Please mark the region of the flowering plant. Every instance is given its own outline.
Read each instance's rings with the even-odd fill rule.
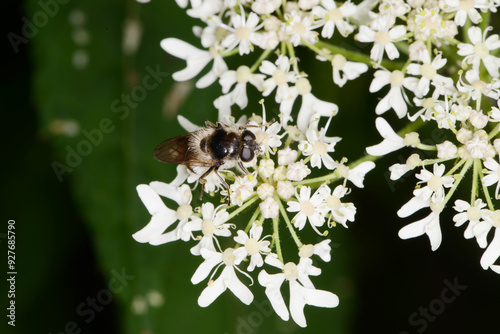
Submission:
[[[404,162],[390,166],[391,180],[397,180],[413,170],[418,180],[413,195],[396,214],[403,218],[422,210],[429,212],[427,216],[402,228],[398,234],[403,240],[427,234],[433,251],[441,245],[440,214],[447,205],[457,212],[453,219],[457,227],[469,222],[464,234],[465,238],[475,238],[484,252],[480,260],[481,267],[500,273],[500,266],[494,264],[500,255],[500,210],[494,209],[499,197],[500,180],[499,97],[500,40],[489,25],[490,16],[500,4],[499,0],[364,1],[359,4],[329,0],[302,0],[296,1],[176,0],[189,16],[199,19],[204,26],[192,29],[201,42],[202,50],[176,38],[165,38],[160,45],[168,53],[186,61],[186,67],[172,75],[176,81],[195,79],[208,65],[209,71],[196,81],[196,87],[202,89],[219,82],[222,94],[213,100],[218,112],[218,121],[227,126],[245,127],[254,133],[263,153],[245,165],[249,173],[220,172],[229,189],[225,188],[215,172],[200,180],[202,174],[180,165],[176,177],[171,183],[155,182],[137,187],[139,196],[152,216],[151,222],[132,236],[139,242],[158,245],[179,240],[195,242],[190,253],[203,259],[191,279],[193,285],[209,279],[197,302],[201,307],[209,306],[227,288],[246,305],[253,301],[251,272],[258,270],[257,278],[277,314],[284,320],[291,318],[302,327],[306,326],[304,306],[335,307],[340,301],[334,293],[316,288],[311,277],[320,275],[322,270],[312,264],[315,256],[327,263],[331,260],[328,231],[339,224],[346,228],[355,218],[357,206],[348,199],[353,187],[362,188],[365,175],[375,167],[374,159],[408,146],[417,149]],[[335,156],[335,147],[342,138],[327,136],[330,124],[339,110],[336,104],[316,98],[306,67],[301,67],[295,49],[300,47],[308,48],[321,61],[331,63],[333,84],[340,87],[362,75],[373,75],[369,92],[387,91],[374,108],[378,116],[392,109],[398,118],[407,120],[408,126],[396,133],[383,117],[377,117],[375,125],[384,140],[366,148],[369,155],[350,163],[348,157]],[[274,102],[279,105],[278,121],[269,123],[264,104],[262,115],[245,115],[237,120],[231,113],[234,104],[243,110],[248,106],[248,89],[259,92],[267,105],[273,103],[268,96],[274,94]],[[334,34],[340,35],[348,46],[354,40],[372,45],[369,56],[328,43]],[[425,126],[439,129],[447,134],[446,140],[429,143],[420,139],[419,131]],[[200,181],[209,194],[200,205],[194,204],[191,185]],[[451,201],[457,189],[470,179],[470,198]],[[300,232],[310,228],[323,239],[317,243],[303,239]],[[230,70],[225,60],[236,56],[244,63],[251,58],[251,63]],[[201,128],[179,115],[179,123],[190,133]],[[285,233],[292,237],[297,253],[284,252]],[[253,213],[246,224],[235,217],[251,208]],[[281,289],[285,279],[289,284],[288,307]],[[174,204],[173,208],[166,205],[163,198]],[[223,204],[213,204],[219,196]]]

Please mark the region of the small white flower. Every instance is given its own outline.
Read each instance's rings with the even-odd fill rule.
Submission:
[[[295,193],[295,189],[293,186],[292,182],[288,180],[282,180],[277,182],[277,192],[280,197],[285,200],[288,200]]]
[[[377,115],[381,114],[392,108],[400,118],[406,117],[408,106],[407,108],[408,99],[404,90],[404,88],[414,92],[419,80],[414,77],[404,77],[404,73],[398,70],[391,72],[384,70],[379,70],[374,73],[374,78],[370,86],[369,91],[372,93],[379,91],[383,87],[390,84],[390,89],[386,96],[380,100],[376,107],[375,111]]]
[[[408,21],[408,29],[415,34],[415,39],[425,41],[432,39],[436,40],[447,37],[453,37],[458,33],[456,24],[453,21],[447,20],[443,17],[445,14],[437,7],[422,7],[419,3],[415,14]],[[432,2],[431,6],[435,5]]]
[[[467,82],[464,81],[462,76],[459,77],[459,81],[457,83],[457,88],[459,92],[464,93],[474,100],[478,100],[483,95],[495,100],[500,97],[500,80],[494,78],[490,84],[481,80],[479,72],[475,70],[470,70],[465,73],[465,78]]]
[[[298,212],[292,220],[294,226],[300,230],[304,228],[306,221],[309,221],[314,230],[319,234],[321,234],[316,228],[324,224],[325,218],[323,214],[319,209],[320,206],[324,199],[322,194],[317,191],[311,196],[311,188],[307,186],[300,187],[300,194],[296,192],[295,194],[297,201],[288,201],[287,204],[288,205],[287,212]]]
[[[134,239],[139,242],[147,242],[153,245],[158,245],[178,240],[188,241],[192,235],[186,226],[193,213],[193,210],[190,204],[192,197],[190,189],[187,183],[179,187],[161,182],[151,182],[150,186],[144,185],[138,185],[137,190],[143,202],[153,216],[150,222],[142,229],[133,235]],[[179,205],[176,211],[167,208],[161,199],[158,195],[168,198],[175,201]],[[163,232],[177,220],[179,221],[176,227],[172,230],[166,233]]]
[[[359,77],[360,75],[368,70],[368,66],[363,63],[348,61],[343,55],[337,54],[333,56],[331,61],[332,67],[333,80],[339,87],[343,87],[347,80],[353,80]]]
[[[372,28],[364,25],[360,26],[357,37],[360,42],[375,42],[370,53],[370,58],[379,64],[383,57],[384,51],[386,52],[389,59],[393,60],[399,57],[399,52],[393,43],[403,39],[403,38],[406,33],[406,28],[401,25],[393,26],[391,20],[384,20],[383,23]]]
[[[190,249],[193,255],[201,255],[200,250],[204,248],[215,251],[214,241],[217,236],[228,237],[232,235],[229,229],[233,224],[226,223],[229,218],[229,213],[223,208],[225,204],[215,208],[211,202],[202,203],[201,210],[202,217],[201,218],[193,216],[190,222],[187,223],[186,228],[191,231],[202,231],[202,236],[198,244]]]
[[[404,227],[398,232],[398,236],[402,239],[407,239],[416,237],[421,235],[425,233],[429,238],[431,245],[432,251],[434,251],[440,246],[442,238],[440,226],[439,215],[442,209],[442,206],[435,211],[432,211],[428,216],[418,221],[412,223]]]
[[[262,183],[257,189],[257,194],[261,200],[265,200],[266,198],[271,197],[274,193],[274,186],[268,183]]]
[[[198,18],[203,21],[205,21],[210,17],[214,15],[220,11],[223,7],[223,0],[206,1],[208,0],[203,1],[191,0],[191,4],[192,8],[188,9],[186,12],[188,15],[194,18]],[[178,3],[185,0],[176,0]],[[187,7],[185,6],[181,6],[182,8]]]
[[[293,11],[290,13],[285,14],[285,19],[287,23],[285,28],[285,32],[289,37],[290,42],[296,47],[304,40],[307,43],[312,44],[316,44],[318,32],[314,31],[315,28],[312,24],[312,17],[306,15],[302,16],[300,11]]]
[[[231,202],[236,204],[240,207],[254,192],[254,188],[257,184],[256,173],[258,172],[254,172],[244,176],[236,176],[234,183],[230,185],[231,195],[230,193]]]
[[[206,249],[201,249],[201,254],[204,260],[193,275],[190,281],[194,284],[198,284],[207,277],[216,265],[218,269],[221,265],[225,266],[218,278],[214,282],[211,278],[207,285],[207,286],[202,292],[198,299],[198,303],[200,307],[207,307],[221,294],[227,289],[228,289],[245,304],[248,305],[253,301],[253,295],[249,289],[240,281],[236,275],[235,269],[237,264],[233,248],[228,248],[222,253]]]
[[[275,167],[274,162],[272,159],[261,159],[259,163],[258,172],[263,178],[268,178],[272,176],[274,172]]]
[[[469,224],[464,233],[464,238],[469,239],[475,237],[480,247],[484,249],[487,245],[487,239],[486,241],[487,234],[492,226],[489,222],[485,221],[485,219],[490,217],[493,213],[487,209],[483,209],[486,205],[481,199],[477,199],[474,203],[474,205],[470,205],[468,202],[461,200],[456,200],[454,208],[459,213],[454,216],[453,219],[455,226],[460,226],[469,220]]]
[[[405,164],[395,164],[389,167],[389,171],[391,172],[390,179],[393,180],[398,180],[402,176],[409,171],[414,169],[415,167],[420,166],[422,162],[418,154],[414,153],[416,154],[413,154],[407,159]]]
[[[246,91],[247,87],[247,83],[249,83],[256,87],[257,89],[261,89],[264,79],[264,75],[260,74],[254,74],[250,72],[250,68],[246,65],[242,65],[235,71],[230,70],[223,73],[220,77],[219,81],[222,87],[222,93],[227,94],[232,86],[236,84],[233,90],[229,93],[230,99],[229,107],[234,104],[236,104],[242,109],[246,108],[248,103],[248,99]]]
[[[279,0],[255,0],[252,4],[252,9],[255,13],[263,15],[264,14],[270,14],[280,7],[282,2]]]
[[[302,181],[305,177],[311,173],[311,171],[303,161],[302,158],[301,160],[296,162],[290,163],[286,169],[286,178],[291,181]],[[277,167],[274,172],[278,171]],[[283,167],[285,166],[281,166],[279,167]]]
[[[319,307],[326,307],[330,308],[338,306],[339,301],[337,296],[330,292],[316,289],[312,286],[308,286],[303,282],[308,280],[303,278],[312,273],[306,271],[300,272],[302,270],[294,263],[290,262],[284,265],[277,259],[270,259],[270,254],[266,259],[266,263],[271,264],[283,270],[283,273],[273,274],[269,274],[263,269],[259,274],[258,279],[260,284],[266,288],[265,292],[275,311],[286,322],[289,318],[289,313],[287,309],[282,295],[280,289],[285,279],[289,282],[290,290],[290,313],[294,321],[301,327],[306,327],[307,325],[303,310],[305,305],[311,305]]]
[[[262,88],[263,96],[267,96],[277,87],[275,99],[278,104],[284,99],[288,99],[290,95],[288,83],[295,83],[297,79],[297,74],[290,70],[291,65],[288,57],[280,55],[274,65],[271,61],[264,60],[259,68],[261,72],[272,77],[265,80]]]
[[[442,57],[440,52],[432,61],[424,61],[423,64],[412,64],[408,65],[407,70],[408,73],[414,75],[421,76],[419,81],[414,92],[416,96],[421,97],[426,95],[429,91],[430,85],[431,83],[436,86],[449,87],[453,86],[453,82],[452,78],[447,77],[437,74],[438,70],[442,68],[447,63],[447,59]]]
[[[484,159],[495,156],[496,154],[495,150],[491,144],[490,145],[488,134],[483,130],[479,130],[474,132],[470,138],[466,141],[464,147],[461,147],[462,151],[460,149],[458,153],[466,153],[465,155],[469,155],[472,158]]]
[[[434,203],[440,203],[444,199],[445,195],[444,187],[451,188],[454,183],[454,178],[452,175],[444,176],[443,175],[445,171],[445,165],[436,163],[433,167],[433,172],[427,171],[426,169],[422,169],[420,173],[415,175],[420,181],[417,183],[426,183],[426,186],[418,189],[414,189],[414,195],[423,199],[430,199]]]
[[[255,133],[256,137],[256,140],[262,148],[263,148],[264,152],[269,152],[274,155],[275,151],[275,148],[280,147],[282,144],[281,139],[285,134],[278,135],[282,128],[280,122],[275,122],[266,128],[268,129],[258,131]]]
[[[335,168],[335,163],[332,157],[327,153],[335,151],[334,147],[337,142],[341,140],[341,137],[336,137],[328,142],[325,141],[325,135],[326,129],[321,130],[323,131],[318,131],[315,124],[311,123],[311,125],[306,132],[306,140],[300,141],[298,147],[302,152],[306,156],[311,156],[311,166],[314,167],[321,168],[323,164],[327,169],[332,170]]]
[[[477,24],[482,20],[481,14],[475,8],[484,8],[485,1],[481,0],[469,0],[465,1],[453,0],[444,0],[444,12],[456,12],[455,15],[454,20],[457,26],[464,26],[466,21],[467,17],[469,17],[472,23]]]
[[[487,125],[489,120],[487,115],[485,115],[480,109],[479,111],[472,109],[470,113],[469,120],[472,126],[473,126],[477,129],[482,129]]]
[[[323,0],[321,3],[322,6],[317,6],[312,9],[313,14],[324,22],[321,34],[322,38],[331,38],[336,28],[343,37],[347,37],[354,29],[352,25],[350,25],[347,19],[356,13],[356,5],[350,2],[350,0],[344,3],[338,8],[334,0]]]
[[[318,255],[324,262],[329,262],[331,259],[331,246],[329,245],[331,241],[330,239],[326,239],[315,245],[308,244],[310,245],[304,245],[300,248],[299,252],[299,256],[302,258],[310,258],[314,253],[314,255]]]
[[[237,233],[237,237],[234,237],[234,240],[243,246],[236,249],[233,254],[236,258],[236,262],[239,263],[248,256],[250,256],[250,262],[247,268],[248,271],[253,271],[255,267],[261,267],[264,263],[262,256],[262,254],[267,254],[271,252],[271,249],[269,247],[270,241],[264,239],[271,236],[261,237],[263,230],[262,226],[258,225],[254,223],[248,235],[243,231],[238,229]]]
[[[349,167],[339,163],[336,167],[338,172],[340,176],[353,183],[356,187],[360,188],[364,187],[363,183],[364,181],[365,175],[375,167],[375,163],[372,161],[365,161],[353,168],[349,168]]]
[[[326,215],[330,214],[328,224],[329,224],[332,217],[335,222],[342,224],[347,229],[347,221],[353,222],[356,212],[356,208],[353,203],[342,203],[341,200],[347,193],[349,189],[342,185],[338,185],[333,191],[324,183],[318,190],[325,199],[325,201],[321,204],[319,209]]]
[[[442,143],[436,145],[437,151],[437,157],[441,159],[451,159],[457,156],[458,148],[451,142],[447,140]]]
[[[231,15],[231,22],[232,26],[221,24],[221,26],[230,32],[220,44],[229,50],[232,50],[239,45],[239,54],[242,55],[250,53],[253,49],[253,45],[261,46],[262,36],[257,31],[263,26],[259,24],[259,16],[253,12],[250,12],[247,18],[244,12],[242,6],[240,6],[241,10],[241,15],[235,14]]]
[[[278,164],[282,166],[285,166],[293,162],[297,159],[298,153],[297,151],[290,148],[291,147],[287,147],[278,151]]]
[[[489,53],[499,48],[500,48],[500,43],[499,36],[496,34],[490,36],[486,38],[487,33],[493,29],[492,27],[487,27],[482,33],[480,27],[473,26],[468,29],[468,34],[471,44],[462,43],[458,44],[458,55],[465,57],[463,61],[472,65],[473,70],[478,71],[481,61],[490,75],[495,78],[499,76],[500,59]]]
[[[417,183],[427,183],[426,187],[418,188],[413,191],[414,196],[398,210],[397,215],[400,217],[407,217],[421,209],[429,206],[440,212],[443,208],[439,208],[445,197],[445,192],[444,187],[449,188],[453,186],[454,180],[453,176],[442,176],[445,170],[445,166],[436,163],[434,166],[434,174],[424,169],[423,168],[420,174],[416,174],[416,177],[421,180]]]
[[[331,117],[337,114],[338,110],[338,106],[336,104],[320,100],[311,93],[312,87],[308,79],[304,77],[297,79],[294,87],[289,88],[291,94],[289,98],[281,102],[280,107],[280,111],[282,114],[282,123],[284,127],[291,118],[290,116],[295,100],[298,95],[302,95],[302,103],[298,114],[296,123],[298,128],[301,132],[305,132],[308,128],[312,121],[317,121],[318,116],[327,117]]]
[[[277,218],[279,215],[279,205],[273,197],[268,197],[258,205],[262,213],[262,217],[265,219],[272,218],[270,219]]]

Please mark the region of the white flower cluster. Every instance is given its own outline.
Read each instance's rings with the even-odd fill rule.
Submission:
[[[497,106],[492,106],[491,101],[498,101],[500,94],[499,68],[500,60],[496,55],[500,49],[499,35],[491,34],[492,27],[481,28],[473,25],[462,31],[468,36],[468,42],[464,43],[452,38],[458,33],[457,26],[464,26],[468,17],[473,24],[483,20],[478,8],[486,18],[499,4],[495,1],[425,1],[416,8],[410,1],[406,16],[413,41],[409,46],[408,61],[401,68],[390,71],[382,68],[375,72],[370,91],[378,91],[384,86],[390,84],[390,91],[378,104],[375,111],[379,115],[392,108],[400,119],[405,117],[416,126],[431,123],[439,131],[441,140],[430,144],[422,144],[417,131],[398,135],[383,118],[377,118],[376,125],[383,139],[381,143],[367,148],[368,153],[375,156],[381,156],[408,146],[422,150],[423,154],[411,154],[404,164],[398,163],[390,167],[392,180],[397,180],[411,170],[421,170],[416,175],[418,181],[412,197],[397,213],[401,217],[407,217],[422,209],[430,209],[429,215],[402,228],[398,235],[404,239],[411,238],[425,234],[429,237],[432,250],[436,250],[442,242],[440,214],[448,203],[468,171],[472,168],[470,199],[466,201],[457,199],[453,208],[458,212],[453,219],[457,227],[469,222],[464,234],[466,239],[475,238],[481,248],[486,248],[480,262],[482,267],[500,273],[500,266],[494,264],[500,255],[500,210],[494,208],[498,200],[500,171],[499,159],[500,145],[499,133],[500,112]],[[411,91],[417,111],[411,115],[408,111],[412,106],[409,95]],[[435,29],[425,29],[426,25],[433,25]],[[493,193],[488,187],[497,185]],[[428,158],[436,151],[437,158]],[[495,237],[488,239],[490,230]],[[432,172],[425,168],[432,165]]]
[[[193,255],[202,257],[203,261],[192,277],[192,283],[197,284],[209,277],[207,286],[200,295],[198,302],[201,307],[209,306],[224,290],[229,289],[245,304],[251,304],[253,295],[248,287],[240,281],[237,273],[247,276],[244,280],[249,286],[253,281],[248,273],[267,264],[271,269],[261,269],[258,278],[277,314],[286,321],[290,317],[280,290],[282,283],[287,279],[290,287],[290,313],[295,322],[301,326],[306,326],[303,309],[306,304],[322,307],[334,307],[338,305],[338,297],[333,293],[316,289],[309,276],[318,276],[322,271],[313,265],[312,255],[316,255],[326,262],[330,261],[330,240],[326,239],[315,245],[302,243],[298,234],[308,224],[321,238],[328,234],[324,229],[333,227],[338,223],[347,228],[347,221],[353,222],[357,208],[344,198],[349,192],[347,180],[362,188],[365,174],[375,166],[371,161],[362,162],[352,169],[344,164],[344,160],[336,162],[330,155],[339,139],[326,137],[327,125],[318,130],[318,117],[311,122],[305,134],[289,125],[286,132],[280,123],[273,123],[266,127],[265,118],[253,116],[255,120],[262,122],[260,127],[250,128],[265,151],[262,157],[247,166],[250,170],[247,175],[238,176],[230,171],[219,171],[230,183],[230,197],[232,205],[222,204],[216,207],[209,201],[193,208],[191,187],[187,183],[197,180],[201,174],[193,174],[184,165],[179,165],[177,178],[169,184],[161,182],[152,182],[148,185],[142,184],[137,187],[138,194],[152,217],[150,223],[132,236],[136,241],[153,245],[159,245],[179,240],[196,242],[190,251]],[[284,226],[291,235],[299,255],[283,255],[281,243]],[[218,177],[209,177],[204,185],[213,197],[217,193],[227,195]],[[252,206],[256,206],[248,223],[243,224],[234,217]],[[321,169],[322,165],[329,171],[327,175],[315,178],[307,178],[313,168]],[[339,179],[345,180],[333,189],[327,183]],[[162,198],[170,201],[172,209],[166,205]],[[243,117],[241,127],[255,122],[245,122]],[[284,261],[289,258],[296,260]]]
[[[331,63],[333,83],[340,87],[368,71],[370,64],[374,69],[369,93],[388,90],[375,107],[375,114],[380,115],[392,109],[399,119],[407,119],[413,131],[395,132],[386,120],[377,117],[376,126],[384,141],[366,149],[371,156],[381,156],[405,147],[412,147],[422,151],[422,155],[412,154],[404,163],[391,166],[391,179],[398,180],[409,171],[418,170],[415,194],[398,212],[399,217],[407,217],[422,209],[430,209],[430,215],[401,229],[399,236],[404,239],[428,234],[433,251],[441,244],[440,214],[472,167],[470,201],[456,200],[454,209],[458,212],[454,219],[457,226],[469,221],[464,237],[476,238],[480,247],[486,249],[481,260],[482,268],[500,272],[500,266],[494,264],[500,254],[500,210],[494,210],[500,188],[499,139],[500,110],[490,103],[500,98],[500,39],[487,24],[500,5],[500,0],[379,0],[366,0],[357,5],[350,1],[318,0],[279,1],[275,0],[177,0],[190,16],[198,19],[204,24],[193,29],[203,48],[198,48],[176,38],[165,38],[160,45],[168,53],[186,61],[186,67],[172,75],[176,81],[192,80],[209,67],[196,82],[196,88],[205,88],[219,81],[222,94],[214,99],[221,123],[234,124],[230,111],[236,105],[243,110],[248,104],[247,89],[254,89],[265,98],[274,93],[274,100],[279,106],[279,122],[267,123],[265,117],[242,118],[237,125],[255,124],[252,130],[265,154],[248,166],[250,173],[240,177],[228,171],[221,172],[230,184],[229,195],[221,186],[220,180],[213,172],[203,181],[206,192],[230,197],[232,205],[216,207],[208,201],[193,209],[191,190],[185,182],[194,183],[200,175],[190,173],[184,166],[179,166],[177,178],[169,184],[158,182],[138,186],[138,193],[152,216],[151,222],[133,236],[138,241],[157,245],[177,240],[197,241],[191,252],[204,260],[191,279],[194,285],[209,277],[209,282],[199,299],[200,306],[207,306],[228,288],[247,305],[252,301],[253,295],[237,274],[245,275],[264,264],[271,265],[272,274],[261,268],[258,278],[278,315],[286,321],[290,316],[279,288],[286,279],[290,285],[289,309],[292,317],[301,327],[306,325],[303,310],[305,304],[333,308],[338,302],[336,295],[315,288],[309,277],[319,275],[320,269],[313,266],[311,257],[315,254],[325,261],[330,261],[329,239],[315,245],[303,244],[297,234],[308,225],[320,235],[325,235],[324,228],[353,221],[356,209],[353,203],[342,202],[348,193],[347,180],[362,188],[364,175],[375,166],[369,155],[354,167],[345,165],[346,157],[335,161],[330,155],[340,138],[325,136],[331,119],[339,111],[336,104],[316,98],[306,69],[302,68],[294,50],[301,46],[309,49],[319,60]],[[298,248],[298,259],[287,263],[282,252],[279,226],[284,224]],[[352,45],[352,39],[372,46],[368,56],[327,42],[335,34],[345,39],[345,45]],[[417,132],[423,123],[435,127],[446,140],[423,145]],[[240,226],[233,217],[255,204],[257,208],[246,226]],[[230,70],[224,60],[232,55],[252,62]],[[180,123],[190,132],[200,128],[179,116]],[[328,174],[315,178],[308,178],[312,168],[326,170]],[[175,202],[175,210],[165,206],[162,197]],[[344,182],[332,189],[328,183],[342,178]],[[299,110],[297,116],[291,114],[294,107]],[[428,157],[437,151],[437,158]],[[494,230],[494,238],[487,237]],[[493,196],[490,187],[495,187]]]

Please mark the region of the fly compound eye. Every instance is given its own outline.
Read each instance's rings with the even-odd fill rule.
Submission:
[[[251,149],[247,147],[244,147],[241,149],[240,158],[243,162],[248,162],[252,160],[254,156],[254,151]]]
[[[242,134],[241,138],[243,142],[247,142],[254,141],[256,140],[256,136],[251,131],[247,130],[245,130]]]

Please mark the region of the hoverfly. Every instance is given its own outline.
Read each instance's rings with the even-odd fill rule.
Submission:
[[[205,128],[169,139],[159,144],[154,151],[154,158],[161,162],[185,165],[191,172],[198,174],[192,167],[206,167],[206,170],[199,178],[202,188],[200,198],[201,199],[206,181],[206,177],[213,172],[217,175],[227,190],[228,196],[228,205],[230,205],[230,192],[229,185],[217,170],[231,168],[237,165],[244,174],[249,174],[243,163],[251,161],[255,157],[263,154],[263,148],[256,140],[255,134],[246,128],[251,127],[259,127],[261,126],[244,125],[229,125],[219,122],[215,124],[207,120],[205,122]]]

